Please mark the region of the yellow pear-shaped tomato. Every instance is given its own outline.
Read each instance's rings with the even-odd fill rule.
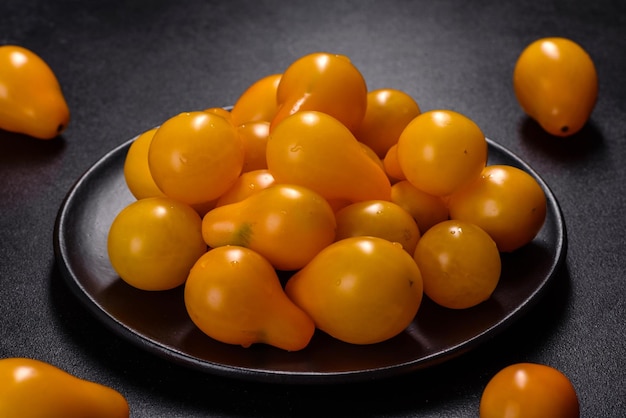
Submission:
[[[276,272],[271,264],[255,251],[240,246],[224,246],[209,251],[198,260],[191,270],[184,289],[184,302],[191,320],[207,335],[221,342],[248,347],[254,343],[264,343],[289,351],[297,351],[307,346],[315,331],[315,326],[311,318],[300,309],[285,295]]]
[[[411,322],[416,314],[421,303],[423,289],[421,274],[412,257],[399,245],[384,239],[375,237],[353,237],[335,242],[323,250],[306,266],[289,279],[285,288],[287,295],[312,318],[319,329],[342,341],[355,344],[372,344],[392,338],[404,330]]]
[[[380,164],[368,155],[353,135],[340,121],[325,113],[314,111],[301,111],[285,119],[270,135],[267,146],[267,165],[277,183],[286,183],[297,184],[310,188],[330,200],[345,199],[352,201],[359,201],[376,199],[389,200],[391,186],[388,178]]]
[[[180,113],[166,120],[157,130],[152,139],[148,154],[148,161],[151,174],[157,186],[167,196],[191,205],[201,204],[214,200],[231,187],[240,174],[243,166],[244,152],[242,140],[237,131],[230,121],[214,113],[202,111]]]
[[[264,77],[256,81],[246,89],[242,95],[236,101],[231,111],[232,121],[237,126],[251,122],[261,122],[259,121],[269,122],[273,119],[278,107],[277,100],[277,91],[278,85],[281,79],[282,74],[273,74]]]
[[[595,66],[589,54],[579,45],[573,41],[565,38],[544,38],[533,42],[525,48],[517,60],[513,75],[513,86],[518,101],[524,111],[541,125],[544,130],[553,135],[564,137],[576,133],[585,125],[596,103],[598,91],[598,79]]]
[[[420,236],[420,231],[414,218],[404,209],[391,201],[377,200],[353,203],[336,212],[337,229],[336,234],[336,240],[357,236],[373,236],[386,239],[390,241],[399,243],[412,256]]]
[[[0,417],[56,418],[77,418],[81,417],[102,418],[129,418],[129,406],[122,394],[112,388],[104,385],[79,378],[63,370],[43,361],[26,358],[5,358],[0,360]]]
[[[63,132],[69,123],[70,113],[57,78],[51,69],[43,59],[33,52],[23,47],[12,45],[0,46],[0,129],[25,134],[40,139],[51,139]]]
[[[356,130],[364,117],[367,105],[367,86],[364,78],[360,72],[346,56],[319,52],[306,55],[293,62],[284,72],[277,89],[277,100],[279,107],[271,125],[271,131],[285,118],[299,111],[312,110],[324,112],[336,118],[352,131]]]
[[[267,259],[277,270],[295,270],[304,266],[320,251],[334,240],[336,223],[334,212],[326,200],[318,194],[302,186],[279,184],[275,184],[239,202],[217,207],[206,214],[202,221],[202,232],[205,242],[212,248],[227,245],[238,245],[255,250]]]

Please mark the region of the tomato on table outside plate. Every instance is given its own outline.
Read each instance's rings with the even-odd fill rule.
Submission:
[[[578,398],[574,387],[570,381],[563,373],[556,369],[546,365],[530,363],[521,363],[508,366],[494,375],[484,389],[480,402],[480,418],[578,418],[580,414]]]
[[[556,136],[566,137],[578,132],[588,120],[596,103],[598,92],[598,78],[595,66],[590,56],[580,45],[570,39],[555,37],[536,40],[526,47],[520,55],[514,68],[513,79],[514,92],[521,107],[530,117],[537,121],[546,132]]]

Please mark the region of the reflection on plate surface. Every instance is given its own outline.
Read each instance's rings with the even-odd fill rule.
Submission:
[[[184,306],[182,288],[161,292],[147,292],[135,289],[120,280],[109,263],[106,247],[108,229],[116,214],[134,199],[125,184],[122,166],[132,139],[108,153],[88,170],[70,190],[58,213],[54,234],[55,255],[64,279],[73,292],[98,319],[120,336],[153,353],[180,364],[211,373],[252,380],[288,383],[316,383],[356,381],[391,376],[424,368],[445,361],[471,349],[502,330],[527,311],[540,296],[564,260],[566,249],[566,232],[558,202],[541,178],[526,164],[505,148],[489,139],[489,164],[509,164],[527,171],[537,179],[544,189],[548,203],[547,220],[534,241],[512,254],[503,254],[501,281],[491,299],[469,310],[458,311],[441,308],[425,298],[415,319],[405,332],[390,340],[374,345],[360,346],[343,343],[318,332],[305,350],[291,353],[260,344],[247,348],[220,343],[202,334],[189,319]]]

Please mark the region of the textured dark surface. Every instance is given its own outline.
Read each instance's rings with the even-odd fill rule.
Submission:
[[[0,44],[15,43],[33,49],[48,62],[60,80],[73,117],[63,137],[47,142],[0,131],[0,357],[27,356],[47,361],[81,377],[112,386],[127,396],[134,417],[337,416],[434,417],[475,417],[484,385],[495,372],[513,362],[530,361],[556,366],[572,379],[581,400],[582,417],[622,417],[625,410],[626,337],[624,208],[626,141],[626,5],[620,1],[471,2],[445,1],[303,1],[283,2],[261,1],[32,1],[3,0],[0,4]],[[469,115],[491,137],[524,158],[550,185],[561,205],[567,225],[569,242],[567,261],[550,291],[531,312],[505,332],[475,350],[445,364],[400,378],[349,385],[288,386],[250,383],[198,373],[152,355],[112,334],[85,309],[63,283],[53,255],[52,238],[55,216],[68,190],[80,175],[109,150],[177,112],[233,103],[244,88],[261,76],[282,71],[295,58],[318,49],[348,55],[362,71],[370,89],[394,86],[414,96],[423,110],[446,107]],[[590,122],[579,135],[566,139],[550,138],[521,113],[512,91],[510,74],[523,46],[543,36],[566,36],[586,47],[597,65],[601,92]]]

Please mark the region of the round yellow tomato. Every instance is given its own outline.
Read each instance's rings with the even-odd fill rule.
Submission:
[[[401,133],[408,123],[421,113],[420,109],[416,101],[408,94],[399,90],[386,88],[370,91],[367,95],[367,105],[364,117],[355,133],[356,138],[370,147],[382,160],[392,145],[396,144]]]
[[[165,195],[188,204],[202,204],[216,199],[230,187],[238,177],[243,167],[244,155],[242,140],[231,122],[214,113],[201,111],[181,113],[165,121],[157,130],[152,139],[148,155],[148,162],[151,174],[157,186]]]
[[[398,205],[411,214],[416,221],[421,234],[423,234],[434,225],[449,219],[449,211],[445,201],[441,198],[436,196],[430,195],[414,187],[410,182],[404,180],[396,183],[392,186],[391,193],[391,201]]]
[[[159,189],[152,177],[148,163],[148,153],[152,138],[157,128],[153,128],[139,135],[132,143],[128,151],[126,156],[123,170],[126,183],[130,191],[136,199],[140,199],[150,197],[164,196],[163,192]]]
[[[408,181],[420,190],[435,196],[447,196],[479,176],[487,161],[488,148],[486,140],[480,128],[469,118],[459,113],[448,110],[433,110],[421,114],[411,121],[403,131],[398,141],[398,159],[402,172]]]
[[[320,252],[312,261],[288,280],[285,289],[286,293],[295,303],[312,317],[317,327],[328,334],[342,341],[355,344],[370,344],[380,342],[393,337],[400,333],[410,324],[417,312],[422,300],[422,280],[420,271],[412,258],[399,244],[395,244],[381,238],[371,237],[352,237],[333,243]]]
[[[480,402],[480,418],[542,418],[546,417],[557,418],[579,418],[580,414],[578,397],[574,387],[569,379],[563,373],[556,369],[546,365],[530,363],[521,363],[508,366],[497,373],[489,382],[483,392]]]
[[[541,228],[546,218],[547,206],[545,193],[537,181],[528,173],[518,168],[507,165],[491,165],[484,168],[480,177],[467,187],[452,195],[448,203],[451,218],[471,222],[480,227],[488,233],[496,243],[500,252],[511,252],[532,241]]]
[[[277,90],[282,74],[273,74],[264,77],[256,81],[246,89],[242,95],[236,101],[231,111],[232,120],[234,125],[238,126],[246,123],[263,121],[270,122],[273,118],[277,111]]]
[[[271,123],[271,131],[286,117],[300,111],[311,110],[323,112],[337,119],[349,129],[353,131],[358,127],[365,114],[367,103],[367,88],[365,80],[360,72],[347,57],[329,53],[319,52],[306,55],[291,63],[283,74],[277,89],[277,100],[279,108]]]
[[[111,265],[123,280],[134,287],[144,290],[166,290],[179,286],[185,282],[190,269],[196,261],[207,249],[202,237],[201,219],[197,212],[187,205],[166,197],[153,197],[135,201],[123,209],[115,218],[108,233],[107,249]]]
[[[314,333],[315,326],[311,318],[300,309],[285,295],[276,272],[270,263],[257,253],[250,249],[236,246],[225,246],[208,251],[194,265],[189,274],[184,291],[184,300],[187,311],[194,324],[207,335],[221,342],[248,347],[254,343],[264,343],[289,351],[301,350],[308,344]]]
[[[424,233],[417,245],[414,258],[422,274],[425,294],[436,303],[442,306],[453,309],[463,309],[472,307],[488,299],[495,289],[499,281],[501,270],[501,258],[495,243],[487,233],[475,225],[463,221],[449,220],[437,224]]]
[[[373,236],[386,239],[390,241],[399,243],[412,256],[420,236],[420,231],[413,217],[405,210],[393,202],[381,200],[354,203],[336,212],[337,227],[336,232],[336,240],[357,236]]]
[[[513,85],[516,97],[523,110],[540,124],[544,130],[553,135],[564,137],[578,132],[588,120],[596,103],[598,92],[598,78],[595,66],[590,56],[580,45],[569,39],[554,37],[536,40],[526,47],[520,55],[515,66],[513,76]]]

